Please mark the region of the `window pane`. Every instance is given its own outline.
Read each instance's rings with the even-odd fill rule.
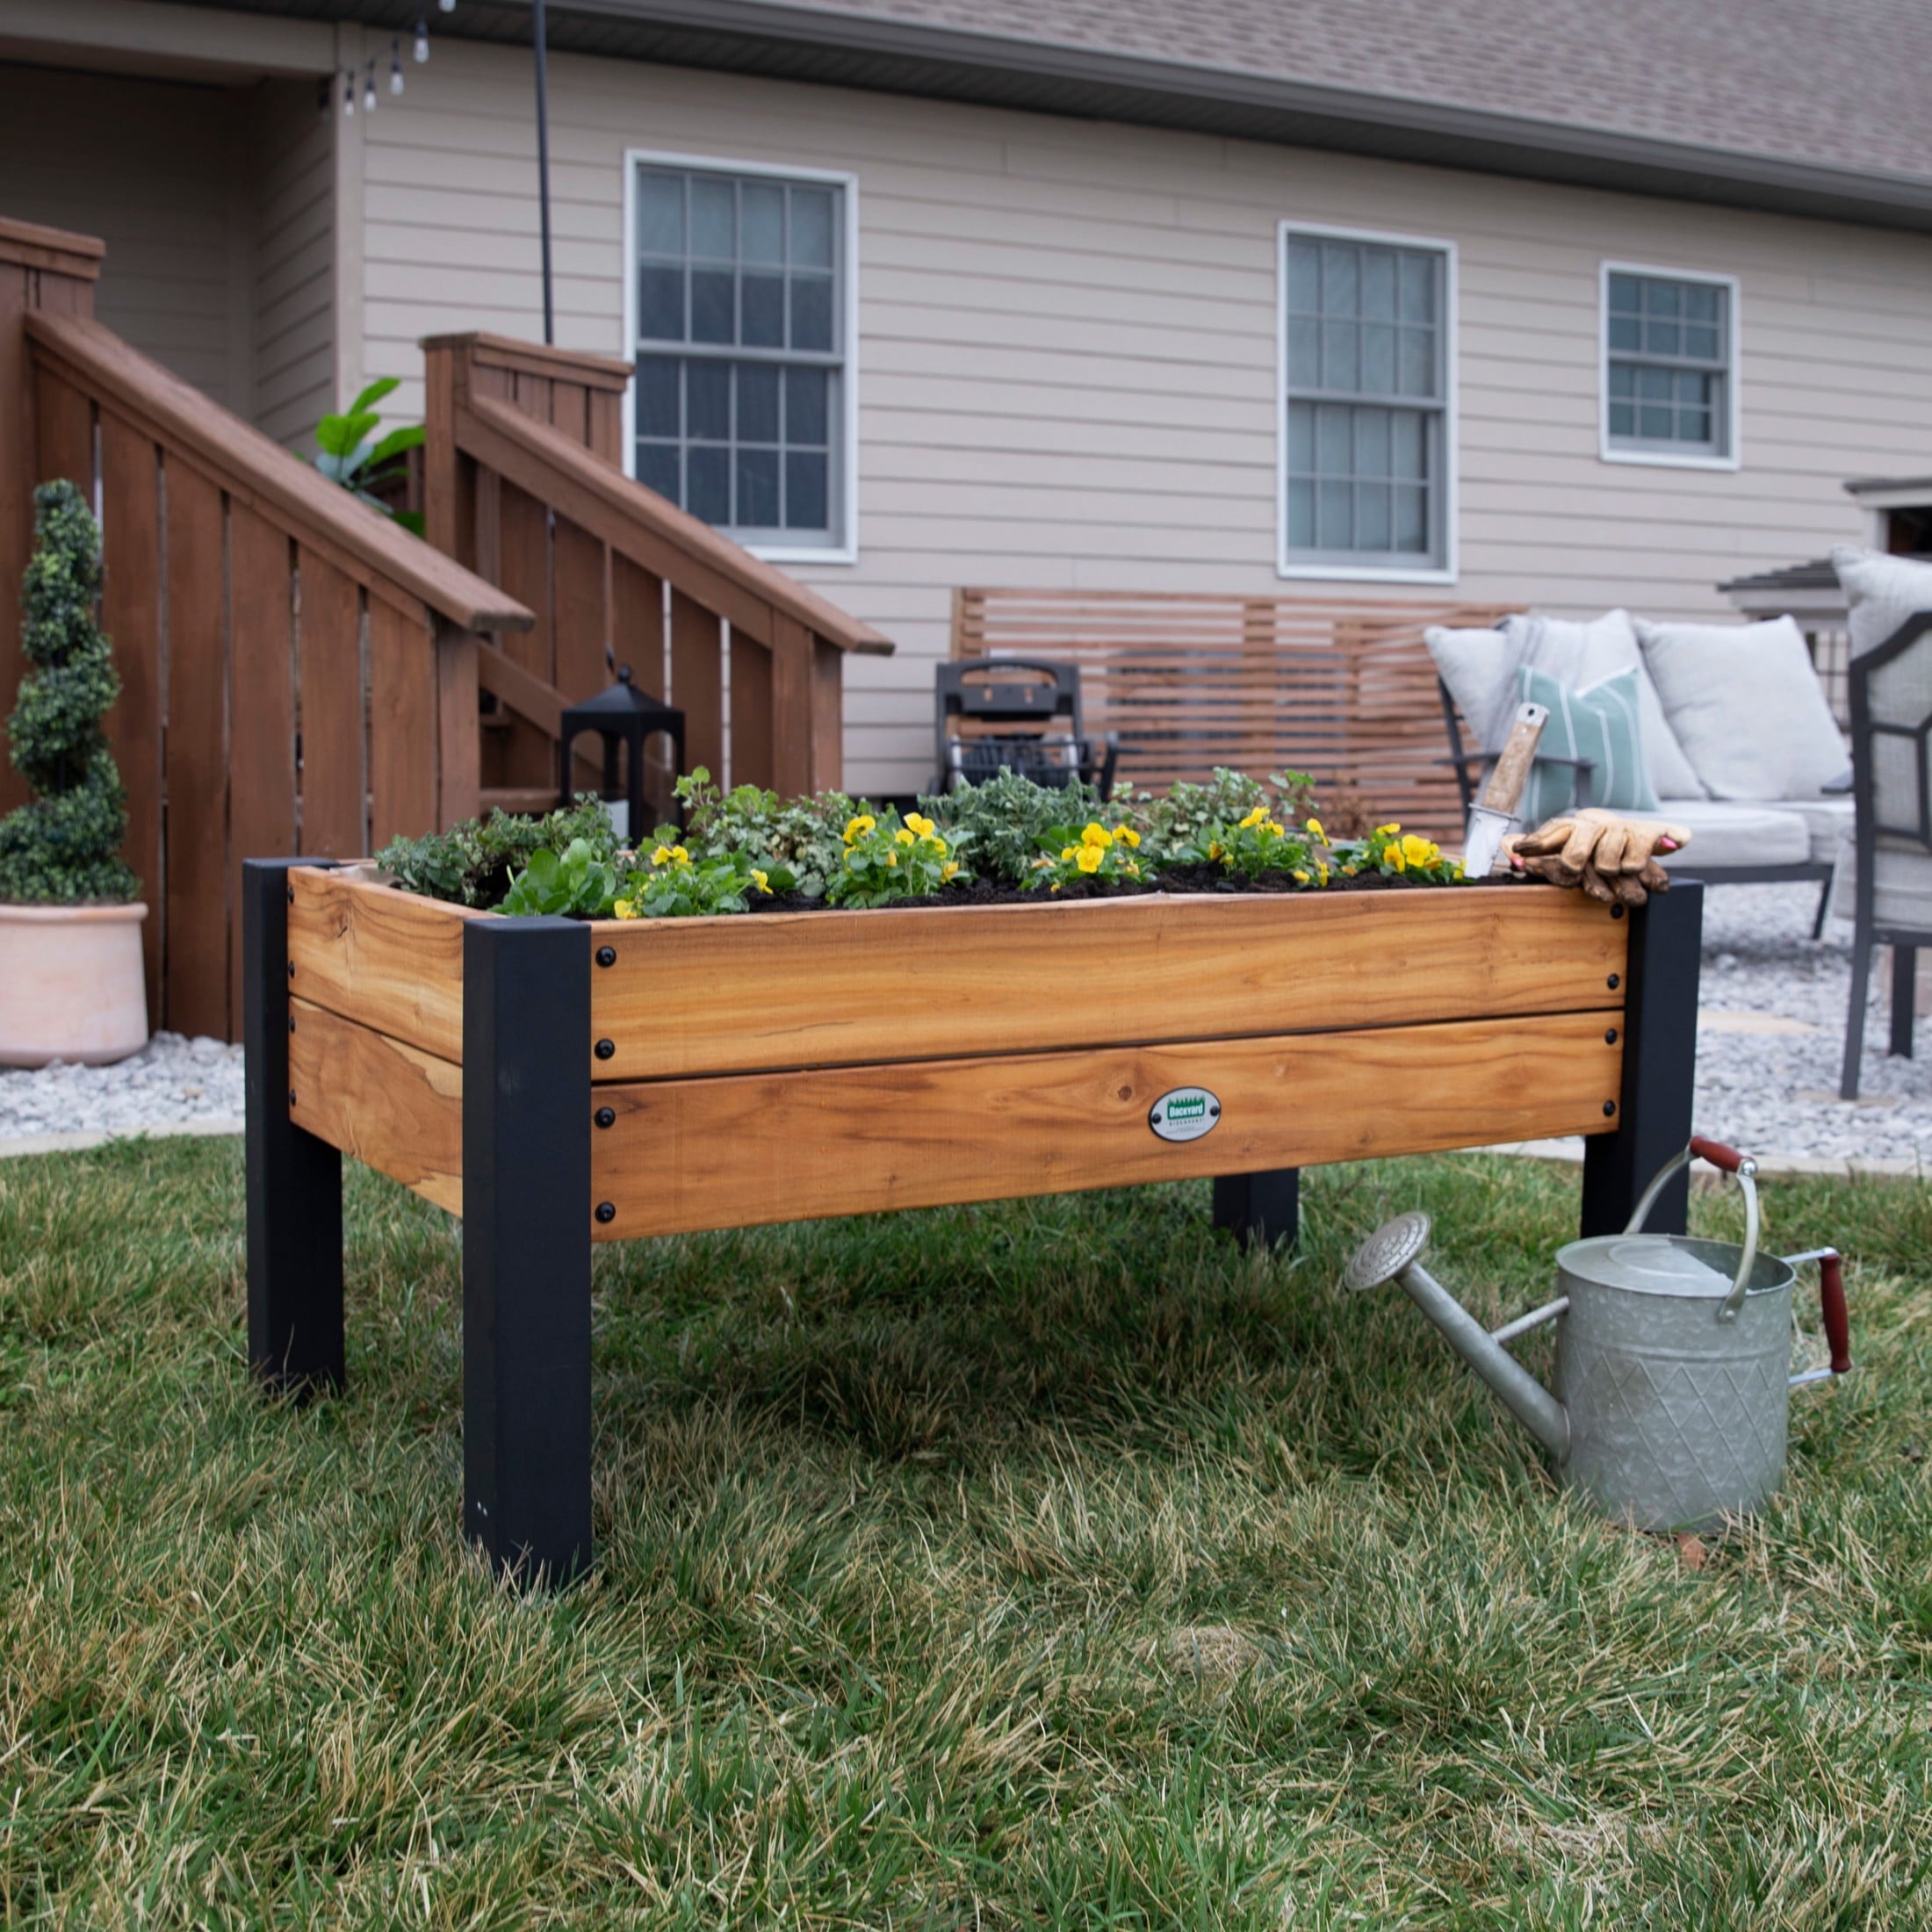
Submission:
[[[791,368],[785,372],[785,436],[790,444],[825,445],[827,442],[829,371],[822,368]]]
[[[741,279],[742,325],[741,342],[749,346],[782,347],[784,340],[784,277],[746,272]]]
[[[1315,424],[1315,405],[1304,402],[1291,402],[1288,412],[1288,465],[1292,472],[1302,475],[1311,474],[1316,467]]]
[[[1356,486],[1357,547],[1364,551],[1388,551],[1392,545],[1392,505],[1390,487],[1385,483],[1363,483]]]
[[[735,340],[735,276],[730,270],[695,270],[691,277],[691,340],[699,343],[730,343]]]
[[[691,255],[696,257],[730,261],[736,256],[735,184],[730,180],[695,174],[690,182]]]
[[[688,492],[684,508],[706,523],[723,525],[731,523],[730,449],[717,446],[692,446],[687,453]]]
[[[1318,313],[1320,305],[1320,247],[1316,242],[1291,237],[1288,249],[1288,305],[1291,312]]]
[[[1353,392],[1359,387],[1358,328],[1352,321],[1330,321],[1323,323],[1323,387],[1333,391]]]
[[[1632,275],[1618,273],[1609,277],[1609,302],[1612,312],[1640,314],[1642,306],[1640,280]]]
[[[1312,318],[1291,317],[1288,325],[1288,378],[1291,386],[1297,388],[1311,389],[1320,387],[1320,323]]]
[[[779,394],[782,370],[770,364],[739,364],[735,365],[737,386],[736,438],[741,443],[777,443],[779,438]]]
[[[1287,543],[1294,549],[1313,549],[1315,541],[1314,484],[1306,479],[1294,479],[1290,481],[1288,487]]]
[[[791,277],[791,347],[811,350],[830,350],[833,347],[833,285],[830,278]]]
[[[684,251],[684,180],[679,176],[648,172],[640,178],[638,201],[638,248],[643,254],[682,257]]]
[[[1325,314],[1353,317],[1359,313],[1358,294],[1358,263],[1359,251],[1352,244],[1327,243],[1323,246],[1322,307]]]
[[[1701,324],[1690,324],[1685,327],[1683,350],[1687,356],[1708,361],[1719,360],[1719,335],[1716,327]]]
[[[790,191],[790,261],[793,264],[829,269],[833,265],[833,194],[830,190],[794,186]]]
[[[1614,436],[1635,436],[1636,413],[1633,405],[1627,401],[1612,401],[1609,411],[1611,434]]]
[[[684,271],[680,268],[645,265],[639,271],[639,334],[643,339],[678,341],[685,340]]]
[[[1612,363],[1609,370],[1609,393],[1613,399],[1628,399],[1634,394],[1635,370],[1628,364]]]
[[[1406,251],[1400,256],[1400,284],[1399,314],[1404,321],[1431,322],[1435,320],[1436,257],[1418,251]]]
[[[1411,396],[1431,396],[1436,393],[1435,334],[1431,328],[1403,328],[1399,332],[1398,393]]]
[[[1387,478],[1390,473],[1390,413],[1385,409],[1365,407],[1354,411],[1354,450],[1353,473],[1359,478]]]
[[[639,359],[637,368],[637,432],[640,437],[676,439],[681,435],[681,363],[673,357],[647,357]]]
[[[1394,548],[1401,552],[1421,553],[1428,550],[1430,544],[1425,490],[1419,486],[1398,486],[1394,492]]]
[[[770,529],[779,526],[779,451],[775,449],[740,448],[737,459],[737,497],[733,521],[739,527]]]
[[[747,262],[775,265],[782,263],[784,256],[784,188],[779,184],[746,181],[741,191],[742,259]]]
[[[1675,412],[1667,405],[1654,405],[1646,403],[1639,408],[1639,436],[1647,440],[1669,441],[1673,435]]]
[[[1645,402],[1668,401],[1673,399],[1674,388],[1671,371],[1660,367],[1644,365],[1636,371],[1638,397]]]
[[[823,452],[790,451],[786,454],[784,472],[785,482],[784,528],[795,530],[825,530],[829,529],[829,458]]]
[[[681,501],[679,483],[680,455],[676,444],[640,443],[637,451],[637,479],[645,487],[657,492],[674,502]]]
[[[1320,549],[1344,551],[1353,548],[1352,486],[1347,482],[1322,482],[1316,485],[1317,531],[1316,544]]]
[[[1614,350],[1635,351],[1641,348],[1641,323],[1636,317],[1612,314],[1609,319],[1608,330],[1609,346]]]
[[[1720,290],[1712,285],[1687,284],[1683,285],[1683,313],[1688,320],[1714,323],[1719,318]]]
[[[1654,319],[1646,321],[1644,347],[1647,353],[1674,357],[1683,352],[1682,330],[1676,321]]]
[[[1370,323],[1363,326],[1360,380],[1364,393],[1389,395],[1396,392],[1396,328],[1386,324]]]
[[[1387,321],[1395,320],[1396,314],[1397,256],[1392,250],[1378,249],[1365,250],[1361,276],[1361,314],[1366,318]]]
[[[1392,412],[1391,432],[1391,473],[1399,478],[1420,480],[1426,479],[1426,420],[1420,411],[1401,410]]]
[[[730,364],[694,358],[686,366],[687,435],[695,441],[725,442],[731,438]]]
[[[1316,470],[1324,476],[1345,476],[1350,473],[1352,454],[1352,411],[1344,405],[1326,404],[1316,407]]]
[[[1675,319],[1681,314],[1683,285],[1662,279],[1653,278],[1644,282],[1644,307],[1650,317]]]

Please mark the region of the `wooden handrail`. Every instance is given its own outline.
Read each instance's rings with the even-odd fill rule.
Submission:
[[[454,413],[454,436],[458,449],[730,623],[761,643],[772,644],[772,613],[789,617],[841,652],[887,655],[895,649],[890,640],[653,492],[611,469],[576,442],[497,398],[472,394],[458,400]]]
[[[90,282],[97,279],[105,250],[104,242],[97,238],[0,216],[0,261],[33,269],[47,270]]]
[[[391,521],[90,318],[27,311],[23,322],[42,360],[81,391],[111,405],[159,440],[179,449],[235,500],[286,523],[303,542],[387,599],[413,598],[461,631],[531,629],[536,620],[530,609]]]

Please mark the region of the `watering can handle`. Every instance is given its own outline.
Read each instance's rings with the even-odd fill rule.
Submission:
[[[1626,1229],[1626,1234],[1640,1231],[1657,1198],[1672,1178],[1696,1156],[1737,1177],[1746,1200],[1746,1238],[1735,1281],[1717,1311],[1717,1320],[1723,1323],[1735,1321],[1743,1301],[1756,1258],[1760,1230],[1760,1215],[1755,1184],[1755,1161],[1725,1144],[1694,1135],[1685,1148],[1662,1169],[1646,1189]]]

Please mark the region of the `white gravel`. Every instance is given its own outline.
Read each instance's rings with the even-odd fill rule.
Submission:
[[[1932,1166],[1932,1017],[1919,1024],[1920,1059],[1889,1058],[1888,976],[1875,969],[1860,1102],[1836,1099],[1849,971],[1849,924],[1832,921],[1820,942],[1807,938],[1817,888],[1807,886],[1722,886],[1707,890],[1700,1016],[1697,1121],[1700,1130],[1732,1141],[1761,1156],[1913,1162]],[[0,1070],[0,1143],[77,1133],[126,1134],[239,1126],[244,1107],[242,1048],[162,1033],[138,1056],[111,1068],[55,1065],[38,1071]]]
[[[0,1069],[0,1141],[81,1133],[128,1134],[171,1131],[196,1124],[232,1123],[237,1131],[244,1111],[242,1048],[213,1039],[161,1033],[138,1054],[115,1065],[97,1067],[59,1063],[35,1070]]]

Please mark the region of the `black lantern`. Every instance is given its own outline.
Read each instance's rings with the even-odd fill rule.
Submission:
[[[561,804],[567,806],[572,803],[572,747],[575,738],[586,732],[595,732],[602,740],[602,792],[607,798],[617,789],[617,750],[620,744],[628,746],[626,780],[629,820],[625,836],[633,846],[645,835],[643,761],[645,740],[655,732],[670,737],[674,753],[674,774],[681,775],[684,768],[684,713],[637,689],[628,664],[619,668],[617,683],[584,703],[565,708],[561,717]]]

